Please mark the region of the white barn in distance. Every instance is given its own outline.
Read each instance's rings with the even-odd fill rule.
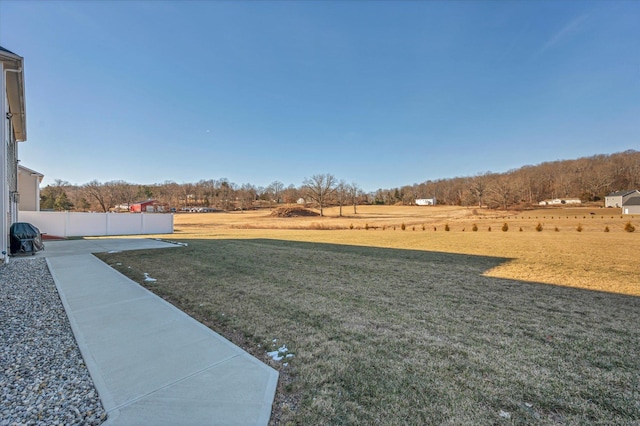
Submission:
[[[419,206],[435,206],[436,204],[436,198],[435,197],[431,198],[415,199],[415,204]]]
[[[582,203],[580,199],[576,198],[565,198],[561,199],[559,198],[555,198],[557,199],[544,200],[539,202],[539,205],[543,206],[544,205],[561,205],[570,204],[577,205]]]

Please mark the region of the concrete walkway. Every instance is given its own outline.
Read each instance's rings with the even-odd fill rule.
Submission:
[[[165,301],[103,263],[89,253],[156,248],[180,250],[180,246],[149,239],[115,238],[45,242],[46,250],[37,254],[46,258],[82,354],[108,415],[107,425],[264,425],[268,423],[278,378],[277,372]]]

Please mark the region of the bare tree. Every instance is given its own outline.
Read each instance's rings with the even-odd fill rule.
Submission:
[[[597,169],[589,173],[585,173],[585,179],[583,180],[582,189],[589,197],[589,201],[596,201],[606,195],[612,183],[612,177],[603,171],[605,170]]]
[[[242,212],[247,209],[251,208],[256,198],[256,190],[254,186],[248,183],[244,184],[236,191],[238,200],[240,205],[240,208]]]
[[[284,184],[282,182],[278,181],[274,181],[269,185],[268,189],[271,193],[273,195],[273,199],[276,203],[276,204],[280,203],[280,200],[281,194],[284,188]]]
[[[202,205],[205,207],[209,207],[211,204],[215,194],[215,185],[213,179],[207,180],[200,180],[197,185],[201,194],[202,198]]]
[[[106,207],[113,207],[116,205],[125,204],[129,206],[137,201],[138,194],[139,190],[137,186],[120,180],[121,181],[112,181],[104,184],[107,193],[111,195],[109,202],[110,204]]]
[[[306,179],[303,182],[303,188],[307,196],[319,205],[320,215],[323,216],[323,209],[330,197],[336,190],[336,178],[330,174],[318,174]]]
[[[353,203],[354,214],[357,214],[357,210],[358,200],[362,193],[362,191],[358,185],[357,183],[353,182],[348,186],[348,194],[351,200],[352,205]]]
[[[344,180],[340,180],[336,186],[335,193],[335,198],[339,205],[339,216],[342,217],[342,209],[344,204],[348,201],[349,195],[349,187]]]
[[[268,201],[269,198],[268,189],[262,186],[256,186],[255,189],[256,196],[256,200],[267,201]]]
[[[489,185],[488,190],[494,205],[500,207],[504,210],[506,210],[518,200],[518,189],[515,184],[508,175],[497,175]]]
[[[478,203],[478,207],[482,207],[483,203],[483,199],[486,191],[489,173],[482,175],[477,175],[472,178],[470,182],[469,189],[476,202]]]
[[[148,185],[138,185],[137,187],[136,198],[142,200],[146,200],[150,199],[154,196],[154,192],[152,187]]]
[[[222,178],[219,183],[219,199],[220,197],[219,206],[224,210],[230,210],[234,208],[234,202],[236,189],[236,185],[234,183],[230,183],[226,178]]]
[[[180,185],[175,182],[171,181],[165,181],[165,182],[154,187],[154,192],[160,201],[169,205],[175,208],[179,207],[181,195],[181,190]]]
[[[640,152],[631,150],[628,150],[622,153],[616,154],[616,160],[622,164],[620,171],[620,175],[617,179],[618,183],[617,188],[632,189],[640,187]]]
[[[85,185],[83,187],[86,192],[90,198],[96,202],[100,210],[104,212],[108,212],[112,204],[112,193],[110,187],[97,181],[98,180],[93,180]]]
[[[180,185],[181,193],[181,197],[184,203],[185,208],[191,207],[195,205],[196,196],[194,193],[194,183],[185,183]]]
[[[286,188],[284,189],[282,193],[282,197],[285,203],[290,203],[288,204],[295,203],[300,197],[300,190],[297,188],[292,184],[291,184]]]
[[[374,194],[374,203],[377,204],[391,204],[389,201],[390,197],[389,196],[389,190],[381,189],[380,187]]]

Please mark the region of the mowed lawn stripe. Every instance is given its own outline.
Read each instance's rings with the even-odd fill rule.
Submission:
[[[271,363],[283,373],[272,421],[281,424],[434,424],[482,424],[498,422],[633,423],[640,420],[640,300],[635,297],[488,277],[483,274],[510,259],[423,251],[258,239],[236,240],[192,240],[180,250],[157,250],[99,255],[107,262],[143,284],[143,271],[159,280],[148,287],[265,361],[267,351],[285,345],[294,357]]]

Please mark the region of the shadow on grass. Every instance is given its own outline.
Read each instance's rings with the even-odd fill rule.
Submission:
[[[301,242],[295,241],[268,239],[250,239],[242,241],[274,248],[282,248],[324,252],[346,255],[358,255],[372,259],[422,262],[436,264],[446,264],[452,267],[456,265],[464,265],[469,272],[481,274],[488,270],[514,259],[508,258],[469,255],[408,249],[386,248],[338,244]]]
[[[449,275],[457,273],[464,277],[473,278],[473,282],[482,277],[483,285],[496,285],[500,288],[504,289],[513,285],[522,286],[533,292],[540,291],[546,294],[571,298],[584,297],[589,294],[599,300],[606,296],[612,297],[615,302],[631,298],[640,303],[640,297],[610,292],[563,286],[553,284],[486,276],[485,274],[495,268],[516,259],[504,257],[473,255],[421,250],[394,248],[386,248],[315,242],[306,242],[260,238],[231,240],[190,239],[189,243],[194,250],[203,250],[213,253],[224,252],[231,245],[248,245],[265,248],[255,258],[255,262],[270,262],[269,250],[297,250],[308,253],[329,253],[345,256],[361,256],[363,266],[370,260],[405,262],[414,262],[415,272],[421,271],[425,268],[435,268],[440,271],[447,271]],[[314,258],[307,255],[305,259],[310,261]],[[397,272],[412,272],[397,270]],[[541,263],[540,268],[546,267]]]

